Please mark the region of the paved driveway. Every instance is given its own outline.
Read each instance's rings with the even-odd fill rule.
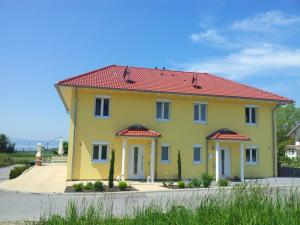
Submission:
[[[2,182],[8,179],[9,178],[9,174],[10,170],[15,166],[7,166],[9,167],[4,167],[0,168],[0,182]]]

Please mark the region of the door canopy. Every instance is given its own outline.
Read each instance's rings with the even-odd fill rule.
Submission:
[[[141,125],[136,124],[129,127],[118,132],[117,133],[116,135],[118,136],[135,137],[160,137],[161,135],[160,133],[149,129]]]
[[[207,137],[208,140],[226,140],[243,141],[251,141],[251,138],[250,138],[246,136],[231,130],[222,128],[224,129],[221,129],[214,132],[208,136]]]

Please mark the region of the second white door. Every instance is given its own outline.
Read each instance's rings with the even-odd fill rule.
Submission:
[[[144,149],[143,145],[131,145],[130,147],[128,163],[128,170],[129,168],[128,174],[128,178],[131,179],[144,179]]]

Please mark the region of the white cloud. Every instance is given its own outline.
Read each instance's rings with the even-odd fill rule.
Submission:
[[[192,41],[197,42],[206,41],[210,41],[218,43],[225,43],[226,40],[225,39],[223,36],[219,35],[218,31],[214,29],[210,29],[203,32],[191,34],[190,37]]]
[[[297,23],[300,23],[300,18],[299,16],[289,15],[285,14],[280,11],[268,11],[268,12],[257,14],[249,18],[242,20],[236,21],[231,24],[230,28],[235,29],[246,31],[259,31],[268,32],[270,29],[281,26],[286,26]]]
[[[222,75],[228,78],[233,79],[242,79],[252,75],[259,76],[260,73],[273,71],[277,71],[283,69],[300,68],[300,49],[295,49],[293,50],[281,47],[275,47],[271,45],[263,45],[263,46],[252,48],[246,48],[239,51],[238,52],[234,52],[222,58],[218,58],[209,60],[200,60],[195,62],[189,63],[183,65],[184,69],[191,71],[197,71],[208,72]]]

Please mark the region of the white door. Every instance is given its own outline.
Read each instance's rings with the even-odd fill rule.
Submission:
[[[128,163],[128,170],[129,168],[128,174],[128,178],[131,179],[144,179],[144,149],[143,145],[131,145],[130,148]]]
[[[230,177],[230,153],[229,149],[223,148],[221,148],[220,161],[220,173],[221,177],[226,178],[226,177]]]

